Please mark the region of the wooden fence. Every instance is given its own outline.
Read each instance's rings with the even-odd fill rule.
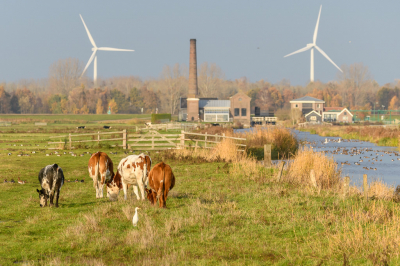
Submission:
[[[166,130],[164,131],[173,130],[182,130],[186,131],[193,130],[199,128],[203,128],[206,126],[203,124],[183,123],[167,123],[163,124],[151,124],[150,126],[144,127],[140,127],[136,126],[136,132],[144,131],[157,130]]]
[[[206,133],[204,134],[181,131],[180,138],[180,143],[179,147],[194,147],[195,149],[200,148],[214,148],[215,145],[219,143],[224,139],[231,139],[237,141],[243,141],[247,139],[243,138],[229,137],[224,134],[220,135],[216,134],[217,135],[210,135]],[[245,144],[236,143],[236,145],[241,147],[243,149],[239,149],[239,151],[244,151],[244,150],[246,146]]]
[[[213,135],[187,132],[182,130],[180,134],[161,134],[155,130],[151,130],[146,134],[128,134],[126,130],[111,132],[99,132],[80,134],[71,134],[59,136],[54,136],[49,138],[55,138],[64,139],[64,141],[58,141],[48,142],[49,145],[59,145],[59,147],[49,148],[52,149],[61,149],[65,147],[72,149],[74,148],[74,143],[86,143],[97,142],[99,145],[101,142],[122,141],[121,145],[116,144],[111,146],[115,146],[138,150],[161,150],[187,147],[202,148],[212,148],[224,139],[231,139],[237,142],[247,140],[244,138],[229,137],[224,134],[220,135]],[[111,136],[111,138],[101,138],[101,136],[108,135],[114,135],[116,134],[121,134],[122,136],[118,138]],[[239,147],[239,151],[244,151],[246,144],[234,143]],[[81,139],[81,137],[89,137],[90,135],[91,139]]]

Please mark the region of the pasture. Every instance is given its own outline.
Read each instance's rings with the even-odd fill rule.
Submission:
[[[188,156],[181,158],[165,153],[150,152],[154,165],[163,159],[171,166],[176,178],[176,185],[167,198],[167,210],[151,206],[148,201],[137,201],[130,189],[128,199],[124,202],[122,190],[118,202],[110,202],[107,198],[96,199],[92,181],[89,177],[87,169],[89,154],[99,150],[95,145],[76,149],[75,153],[82,156],[73,157],[65,149],[66,154],[45,156],[50,151],[45,147],[49,136],[53,134],[48,132],[28,133],[0,133],[0,140],[0,256],[0,265],[180,265],[336,265],[351,264],[382,265],[399,263],[399,242],[400,214],[398,206],[394,201],[376,199],[366,202],[355,192],[345,199],[340,196],[340,191],[333,189],[312,189],[309,185],[296,183],[286,178],[276,182],[276,168],[267,169],[259,166],[248,172],[245,163],[208,162]],[[67,181],[60,191],[59,208],[40,208],[37,190],[40,186],[37,178],[40,168],[56,162],[63,170]],[[116,148],[102,147],[116,165],[129,151]],[[134,228],[131,223],[135,207],[140,207],[138,228]],[[5,178],[17,180],[18,176],[29,183],[21,184],[2,183]],[[32,156],[16,156],[21,151]],[[68,132],[68,124],[61,131]],[[28,145],[39,142],[39,146]],[[77,179],[85,182],[72,182]]]

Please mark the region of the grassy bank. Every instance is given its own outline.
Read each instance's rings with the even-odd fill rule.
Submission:
[[[328,137],[340,137],[344,139],[357,139],[362,141],[366,141],[370,142],[375,143],[380,146],[391,146],[398,147],[399,145],[398,139],[400,134],[400,128],[398,127],[393,128],[393,127],[388,128],[373,126],[318,126],[312,127],[300,128],[299,131],[306,131],[312,134],[317,134],[321,136]]]
[[[333,160],[310,150],[300,150],[280,181],[276,181],[276,169],[262,168],[256,160],[238,152],[236,147],[229,141],[219,144],[215,150],[177,150],[171,153],[150,153],[154,165],[163,158],[171,165],[176,177],[176,185],[169,195],[167,203],[168,209],[153,207],[146,201],[138,201],[130,195],[125,202],[121,193],[118,202],[110,202],[106,199],[96,199],[93,184],[88,180],[87,165],[89,155],[74,157],[69,155],[55,156],[45,156],[46,149],[29,157],[6,156],[10,148],[6,139],[3,145],[5,152],[1,152],[0,178],[28,180],[27,185],[0,183],[0,265],[7,265],[155,265],[323,265],[363,264],[372,265],[400,264],[399,251],[400,208],[393,200],[393,190],[380,183],[371,184],[371,201],[364,202],[359,188],[351,187],[349,196],[343,199],[340,172]],[[40,208],[36,190],[39,186],[37,176],[41,167],[57,162],[63,169],[67,180],[84,179],[84,183],[66,182],[62,188],[59,208]],[[106,150],[116,165],[125,155],[123,150]],[[131,220],[136,206],[143,208],[139,211],[140,219],[137,229],[132,227]],[[308,179],[310,168],[315,170],[317,188],[312,187]],[[97,151],[97,147],[74,151],[78,154]],[[13,139],[16,134],[2,134],[3,138]]]

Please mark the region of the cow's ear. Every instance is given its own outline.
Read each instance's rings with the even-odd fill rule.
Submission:
[[[37,189],[37,191],[40,195],[40,190]]]

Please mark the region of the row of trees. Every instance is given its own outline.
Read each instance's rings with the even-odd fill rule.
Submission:
[[[30,113],[97,114],[106,113],[110,107],[113,113],[140,113],[142,108],[145,113],[155,112],[156,108],[161,112],[177,114],[181,97],[186,97],[188,89],[188,68],[184,65],[165,66],[159,78],[151,78],[144,80],[137,77],[115,77],[98,81],[98,85],[94,86],[88,78],[80,79],[83,64],[76,59],[69,58],[55,62],[50,68],[48,80],[24,80],[14,83],[4,83],[0,85],[0,113]],[[226,80],[222,71],[216,64],[203,63],[199,68],[198,75],[198,82],[200,97],[216,97],[220,99],[226,99],[240,91],[247,93],[252,99],[252,106],[258,106],[264,109],[272,108],[276,111],[282,109],[289,109],[291,100],[307,95],[324,100],[327,106],[341,106],[353,109],[370,109],[383,106],[392,109],[398,109],[400,104],[400,84],[386,84],[381,87],[373,80],[368,68],[362,64],[342,65],[343,73],[339,73],[336,81],[326,83],[316,82],[310,83],[306,86],[292,86],[288,80],[283,80],[275,84],[262,80],[255,82],[250,82],[246,77],[234,80]]]

